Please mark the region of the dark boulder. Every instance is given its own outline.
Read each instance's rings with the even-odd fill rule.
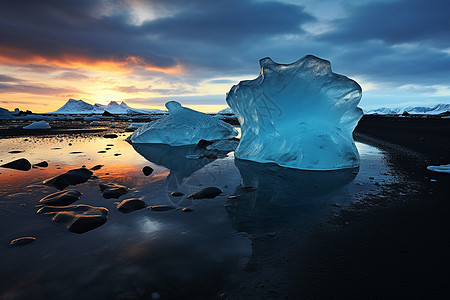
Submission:
[[[25,171],[27,171],[31,169],[31,164],[28,160],[24,158],[19,158],[21,159],[18,159],[2,165],[0,165],[0,167],[18,170]]]
[[[120,185],[116,184],[99,184],[100,190],[102,192],[102,196],[107,199],[114,198],[118,198],[128,192],[128,188],[125,186]]]
[[[61,190],[62,190],[70,185],[74,185],[86,182],[93,174],[93,172],[85,168],[81,168],[77,169],[73,169],[65,173],[48,179],[43,182],[44,185],[52,186]]]
[[[64,223],[69,231],[80,234],[94,229],[106,223],[107,219],[108,211],[105,207],[95,207],[87,205],[72,205],[68,206],[46,206],[39,209],[37,213],[47,215],[53,216],[52,221],[59,223]]]

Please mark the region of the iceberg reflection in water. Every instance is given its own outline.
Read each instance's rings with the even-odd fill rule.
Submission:
[[[352,198],[349,193],[349,183],[353,181],[358,173],[358,168],[329,171],[308,171],[281,167],[274,164],[264,164],[243,160],[236,159],[235,164],[238,168],[242,177],[242,182],[235,190],[236,199],[228,199],[226,206],[236,230],[252,233],[262,232],[279,229],[283,227],[313,219],[329,212],[330,204],[344,204],[350,202]]]
[[[184,180],[190,178],[192,174],[208,165],[217,159],[204,157],[204,153],[212,153],[211,151],[207,151],[196,146],[197,145],[177,146],[172,146],[164,144],[132,144],[133,148],[142,156],[149,161],[160,166],[162,166],[170,170],[170,173],[167,178],[168,190],[169,192],[178,191]],[[227,153],[222,151],[220,152],[215,151],[214,154],[218,159],[226,157]]]

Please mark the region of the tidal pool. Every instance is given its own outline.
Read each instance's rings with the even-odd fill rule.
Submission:
[[[173,147],[162,145],[131,145],[124,140],[125,136],[113,139],[98,137],[36,137],[0,139],[1,164],[23,157],[28,159],[32,164],[47,161],[50,166],[23,171],[0,168],[0,291],[2,299],[158,299],[213,299],[225,289],[239,287],[238,274],[246,260],[252,254],[251,235],[272,232],[294,225],[325,220],[337,206],[348,206],[359,193],[379,190],[378,184],[393,181],[383,155],[378,149],[357,142],[361,157],[360,169],[326,172],[293,170],[234,159],[233,152],[219,154],[217,159],[189,159],[185,157],[197,154],[200,150],[193,146]],[[96,178],[72,187],[83,194],[76,203],[105,207],[109,210],[108,221],[102,226],[83,234],[70,233],[63,225],[53,223],[49,217],[36,214],[40,199],[58,190],[41,184],[43,180],[84,165],[88,168],[103,164],[100,169],[93,171]],[[144,209],[125,214],[117,211],[115,202],[134,197],[142,199],[147,205],[169,205],[178,208],[161,212]],[[127,186],[131,191],[117,199],[103,199],[99,189],[99,183],[113,183]],[[188,199],[187,195],[209,186],[219,187],[224,193],[213,199]],[[21,247],[9,246],[10,241],[21,236],[35,236],[37,241]],[[149,177],[142,173],[143,166],[149,166],[155,170]],[[170,196],[173,191],[185,193],[180,197]],[[193,212],[182,212],[181,208],[191,208]]]

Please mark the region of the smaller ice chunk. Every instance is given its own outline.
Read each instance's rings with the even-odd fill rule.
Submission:
[[[450,164],[446,164],[448,165],[431,166],[428,166],[427,168],[428,170],[443,173],[449,173],[450,175]]]
[[[196,144],[202,139],[210,141],[214,140],[229,139],[235,137],[238,133],[232,126],[209,115],[181,106],[181,104],[175,101],[170,101],[165,105],[169,112],[169,116],[154,121],[137,129],[127,140],[133,143],[159,143],[173,146],[190,145]]]
[[[24,127],[22,128],[25,129],[49,129],[52,127],[45,121],[36,121],[31,124]]]

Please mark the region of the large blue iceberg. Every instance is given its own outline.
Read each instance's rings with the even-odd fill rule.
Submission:
[[[235,137],[238,133],[232,126],[209,115],[181,106],[181,104],[175,101],[169,101],[165,105],[169,112],[169,116],[157,120],[138,128],[127,140],[133,143],[156,143],[165,144],[173,146],[189,145],[196,144],[202,139],[210,141],[215,140],[227,139]]]
[[[352,133],[363,113],[357,106],[362,96],[362,90],[358,83],[345,76],[333,73],[330,62],[311,55],[307,55],[294,63],[285,65],[276,63],[269,58],[260,59],[261,73],[256,79],[243,81],[232,87],[225,100],[235,113],[241,125],[242,135],[239,145],[235,152],[236,158],[265,163],[274,163],[285,167],[309,170],[330,170],[359,167],[359,155],[353,139]]]

